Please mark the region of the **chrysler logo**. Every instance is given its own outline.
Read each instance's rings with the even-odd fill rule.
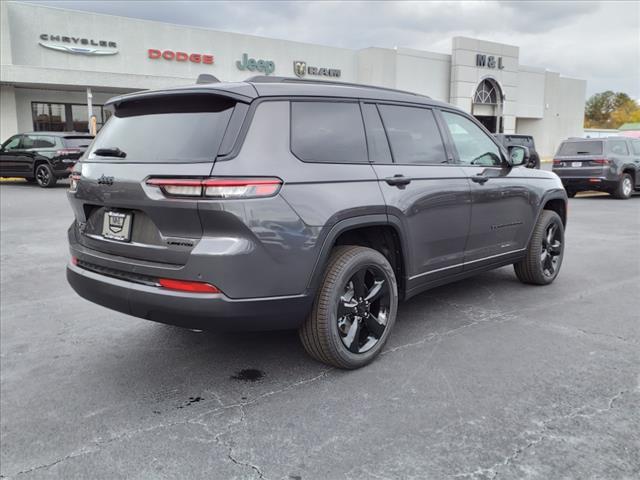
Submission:
[[[100,185],[106,185],[110,186],[113,185],[114,181],[114,177],[112,176],[106,176],[103,174],[100,178],[99,176],[97,183]]]
[[[41,34],[39,43],[42,47],[54,50],[68,53],[95,56],[103,56],[114,55],[118,53],[117,45],[114,41],[97,40],[80,37],[74,37],[57,35]]]

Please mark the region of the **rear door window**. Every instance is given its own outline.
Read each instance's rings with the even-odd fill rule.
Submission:
[[[570,142],[563,142],[558,151],[558,156],[566,156],[589,155],[601,155],[603,152],[603,141],[572,141]]]
[[[234,101],[221,97],[206,94],[202,95],[182,95],[168,96],[146,99],[133,99],[116,108],[115,112],[100,131],[95,139],[88,157],[89,161],[101,161],[112,162],[116,161],[154,163],[192,163],[214,161],[235,105]],[[98,149],[113,150],[117,148],[127,155],[123,158],[107,155],[95,155]]]
[[[613,154],[618,155],[628,156],[629,152],[626,141],[622,140],[612,140],[608,142],[609,151]]]
[[[390,142],[394,163],[400,164],[440,164],[447,163],[443,142],[433,113],[430,109],[390,105],[379,105],[380,113]]]
[[[633,140],[632,143],[632,148],[635,155],[640,155],[640,140]]]
[[[307,162],[336,163],[368,163],[366,141],[363,122],[359,104],[348,102],[293,101],[291,105],[291,151],[301,160]]]

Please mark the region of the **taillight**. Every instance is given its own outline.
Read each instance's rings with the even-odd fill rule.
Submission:
[[[78,263],[78,258],[75,256],[71,256],[71,262],[73,265],[77,265]]]
[[[145,182],[149,185],[158,186],[167,194],[173,196],[181,196],[198,197],[202,196],[202,180],[196,179],[150,179]]]
[[[553,165],[556,166],[558,166],[562,164],[562,161],[557,159],[554,159],[553,161]]]
[[[163,287],[172,290],[195,293],[221,293],[218,288],[210,284],[204,282],[190,281],[160,278],[157,282]]]
[[[65,148],[57,151],[56,154],[58,156],[82,153],[82,149],[70,148]]]
[[[237,178],[219,177],[217,178],[193,179],[152,178],[145,181],[147,185],[159,187],[166,194],[173,197],[192,197],[228,199],[269,197],[277,194],[283,182],[278,178],[265,177],[255,178]]]
[[[609,165],[610,163],[611,162],[607,159],[594,159],[590,161],[592,164],[605,165]]]
[[[81,177],[81,174],[77,172],[73,172],[70,176],[70,184],[69,191],[73,193],[77,190],[78,183]]]

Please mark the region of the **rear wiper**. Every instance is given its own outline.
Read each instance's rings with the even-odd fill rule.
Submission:
[[[96,155],[101,156],[114,157],[125,158],[127,154],[123,151],[116,147],[114,148],[102,148],[96,149],[93,153]]]
[[[576,154],[580,155],[585,154],[589,154],[589,152],[585,151],[577,151]]]

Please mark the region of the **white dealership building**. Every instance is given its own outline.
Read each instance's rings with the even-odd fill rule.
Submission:
[[[357,50],[302,43],[143,20],[1,1],[0,127],[2,142],[17,132],[37,130],[87,130],[89,115],[95,115],[99,128],[110,113],[101,106],[115,94],[193,83],[199,74],[206,73],[227,81],[236,81],[263,74],[369,84],[417,92],[455,105],[475,115],[489,130],[533,135],[541,157],[552,155],[562,138],[582,135],[586,81],[562,76],[545,68],[521,65],[519,47],[463,37],[453,37],[451,53],[446,54],[403,48],[368,48]]]

